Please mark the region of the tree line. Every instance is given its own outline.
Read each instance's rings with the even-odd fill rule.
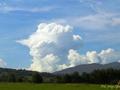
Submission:
[[[110,69],[94,70],[93,72],[89,73],[85,73],[85,72],[81,74],[80,74],[77,72],[75,72],[71,74],[58,75],[46,74],[48,73],[43,74],[36,72],[31,72],[31,73],[27,75],[25,72],[24,70],[24,72],[21,76],[20,72],[18,75],[18,72],[8,72],[0,73],[0,82],[22,82],[37,83],[86,83],[101,84],[118,84],[116,83],[120,82],[120,70],[118,70],[110,68]]]
[[[85,73],[85,72],[80,75],[78,72],[75,72],[71,74],[67,74],[60,76],[55,77],[58,79],[56,79],[57,81],[55,82],[62,83],[85,83],[100,84],[118,84],[116,83],[120,82],[120,70],[116,70],[111,68],[112,69],[108,69],[96,70],[92,71],[94,72],[89,73]]]
[[[37,83],[42,83],[43,81],[43,79],[41,75],[37,72],[32,72],[32,75],[30,76],[24,76],[16,75],[18,74],[13,72],[11,73],[5,73],[1,75],[0,76],[0,82],[15,82],[13,83],[18,82],[24,82]]]

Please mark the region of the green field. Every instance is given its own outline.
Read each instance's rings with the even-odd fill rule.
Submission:
[[[109,86],[101,85],[97,85],[83,84],[30,84],[22,83],[24,84],[16,83],[17,84],[9,83],[1,83],[0,86],[0,90],[120,90],[120,88],[118,89],[115,88],[115,86]]]

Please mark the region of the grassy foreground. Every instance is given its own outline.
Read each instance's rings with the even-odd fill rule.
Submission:
[[[28,84],[24,83],[0,83],[0,90],[120,90],[120,88],[118,88],[118,89],[112,86],[98,85],[83,84],[30,84],[26,83]]]

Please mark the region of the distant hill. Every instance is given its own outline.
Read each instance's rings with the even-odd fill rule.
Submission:
[[[20,77],[25,77],[32,76],[32,74],[36,71],[30,71],[21,69],[19,70],[7,68],[0,68],[0,77],[2,74],[9,73],[13,73]],[[42,72],[39,74],[43,77],[52,77],[54,76],[50,73]]]
[[[70,74],[74,72],[79,72],[80,74],[84,72],[89,73],[95,70],[100,69],[106,69],[111,68],[116,69],[120,69],[120,63],[116,62],[112,63],[102,65],[104,64],[101,64],[94,63],[92,64],[86,64],[80,65],[73,67],[65,69],[60,71],[54,72],[54,74]]]

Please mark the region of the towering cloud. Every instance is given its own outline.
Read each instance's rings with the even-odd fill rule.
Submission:
[[[67,67],[68,66],[64,65],[69,63],[69,61],[67,61],[67,55],[70,49],[73,49],[78,50],[81,46],[81,41],[82,41],[80,36],[79,35],[75,35],[73,34],[73,30],[71,26],[67,25],[66,26],[54,23],[47,24],[45,23],[41,23],[38,27],[37,31],[31,35],[28,39],[26,39],[19,41],[18,42],[29,47],[30,49],[30,54],[33,58],[32,62],[33,62],[30,67],[31,70],[41,71],[52,72],[54,71],[63,69]]]
[[[82,39],[80,35],[74,35],[72,26],[66,25],[62,25],[54,23],[48,23],[50,24],[42,23],[38,25],[38,28],[36,32],[31,35],[30,35],[28,39],[20,40],[18,42],[30,48],[30,54],[32,57],[32,63],[30,67],[30,70],[38,71],[43,72],[52,72],[70,67],[72,67],[81,64],[99,63],[103,64],[120,60],[120,52],[116,52],[115,50],[111,49],[103,50],[99,53],[98,53],[95,51],[89,51],[85,54],[87,55],[82,55],[78,52],[80,48],[82,43]]]
[[[6,63],[4,60],[0,59],[0,67],[5,68],[7,64]]]

